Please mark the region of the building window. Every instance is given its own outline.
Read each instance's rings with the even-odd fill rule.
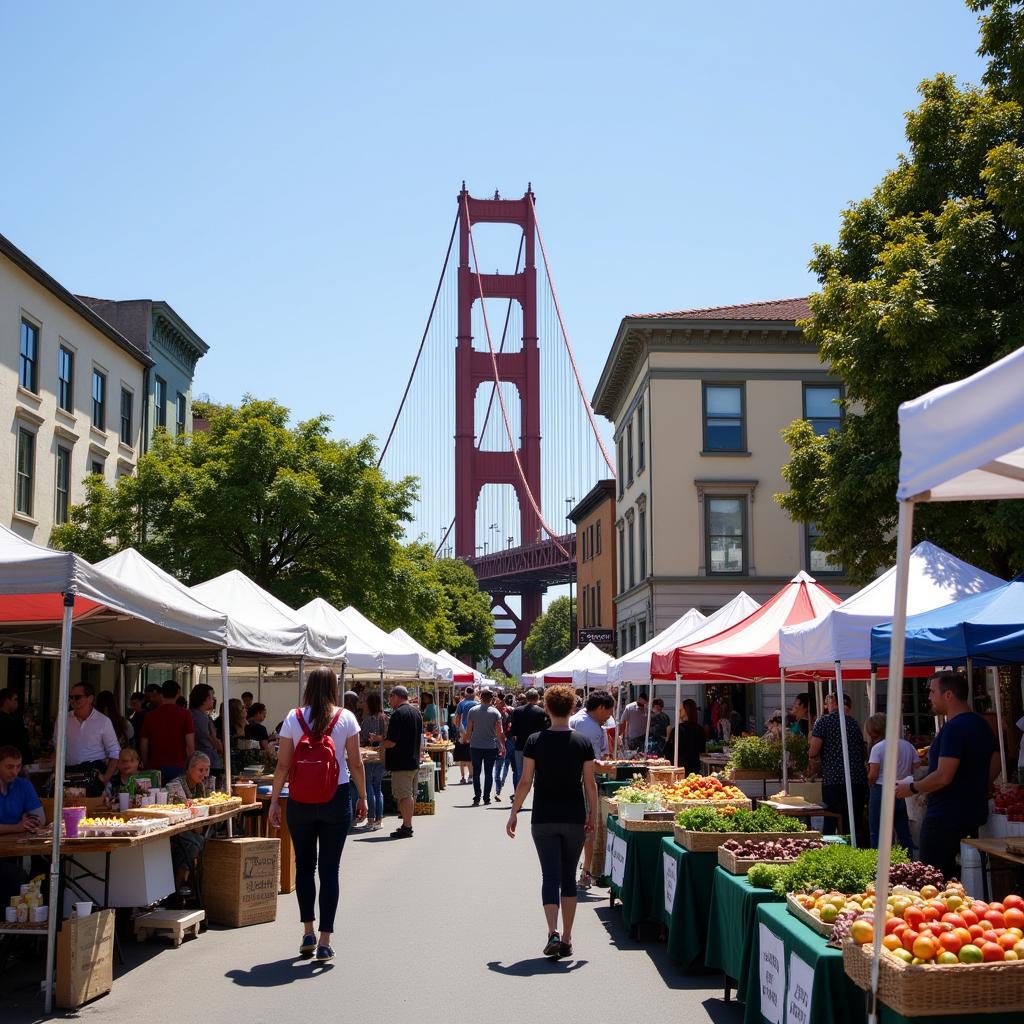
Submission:
[[[18,435],[16,475],[16,511],[23,515],[31,517],[33,513],[34,484],[35,436],[31,431],[19,428]]]
[[[625,486],[623,467],[623,441],[620,436],[617,446],[617,467],[618,489],[619,498],[623,497]]]
[[[629,630],[629,650],[632,651],[638,646],[637,641],[637,628],[635,623],[630,625]]]
[[[619,634],[619,645],[620,649],[619,652],[620,656],[629,652],[628,643],[628,631],[625,627],[621,627]]]
[[[73,412],[73,381],[74,353],[64,346],[60,346],[58,352],[58,378],[57,397],[58,407],[69,413]]]
[[[633,426],[631,421],[627,426],[626,441],[627,484],[632,484],[634,477],[633,438]]]
[[[104,476],[104,460],[100,459],[92,459],[90,465],[90,474],[97,475]]]
[[[625,545],[623,541],[623,532],[620,528],[619,535],[619,592],[622,593],[627,589],[626,585],[625,562]]]
[[[38,393],[39,327],[23,319],[20,328],[20,344],[19,385],[32,393]]]
[[[639,557],[640,579],[643,580],[647,578],[647,556],[646,533],[646,509],[639,511],[638,515],[639,521],[638,527],[639,531]]]
[[[596,584],[596,607],[597,611],[596,618],[596,623],[599,628],[602,624],[602,610],[601,587],[600,579]]]
[[[594,524],[591,524],[588,529],[588,547],[590,559],[593,559],[595,555],[595,529]]]
[[[156,375],[154,386],[155,416],[155,427],[167,428],[167,386],[165,381]]]
[[[645,464],[645,443],[644,420],[644,406],[642,400],[637,409],[636,415],[637,419],[637,473],[643,471]]]
[[[106,431],[106,375],[94,368],[92,376],[92,426],[101,431]]]
[[[595,538],[596,544],[595,551],[600,556],[602,548],[602,532],[601,521],[599,518],[595,525]]]
[[[703,389],[704,407],[704,450],[709,452],[728,451],[744,451],[746,447],[744,420],[744,389],[742,385],[713,385],[705,384]]]
[[[175,436],[182,436],[186,431],[186,421],[187,403],[186,396],[179,392],[176,398]]]
[[[640,619],[638,626],[638,645],[641,646],[647,642],[647,626],[646,619]]]
[[[55,523],[60,524],[66,523],[68,519],[70,488],[70,476],[71,454],[70,450],[59,445],[56,450],[55,513]]]
[[[633,521],[628,522],[628,554],[629,576],[629,587],[632,588],[635,584],[635,534]]]
[[[709,574],[741,574],[745,572],[746,502],[744,498],[717,498],[706,498],[706,533],[708,545],[707,564]]]
[[[842,398],[842,390],[839,386],[831,385],[803,384],[803,417],[810,422],[816,435],[823,436],[833,429],[838,430],[842,424],[842,410],[839,404]]]
[[[132,392],[122,387],[121,392],[120,425],[120,442],[131,447],[133,434],[132,426],[133,414],[133,397]]]
[[[590,622],[591,626],[598,624],[597,603],[597,590],[596,586],[590,586]]]
[[[815,524],[807,524],[806,529],[807,563],[808,571],[813,575],[841,574],[843,570],[842,565],[834,560],[832,553],[817,549],[815,545],[820,534]]]
[[[588,587],[584,586],[582,589],[581,599],[581,607],[579,611],[583,625],[585,628],[588,624],[587,618],[588,606]]]

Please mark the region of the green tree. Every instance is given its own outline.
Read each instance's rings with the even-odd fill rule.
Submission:
[[[1024,265],[1021,237],[1024,217],[1024,14],[1020,0],[968,0],[969,7],[982,14],[980,53],[989,59],[981,87],[962,87],[944,73],[920,85],[921,104],[905,118],[908,150],[868,197],[844,210],[837,243],[817,246],[811,264],[822,290],[811,298],[812,319],[803,324],[804,332],[846,384],[846,419],[842,430],[817,438],[807,423],[798,420],[784,434],[792,455],[782,473],[791,491],[776,497],[794,520],[818,524],[821,548],[835,553],[853,579],[862,583],[893,561],[899,451],[897,411],[900,402],[977,371],[1024,343]],[[1020,502],[923,504],[915,517],[915,539],[927,538],[982,567],[1006,576],[1024,569],[1024,508]]]
[[[475,664],[487,658],[494,643],[494,623],[488,595],[480,589],[474,573],[463,561],[448,558],[437,560],[435,564],[438,577],[444,590],[448,607],[448,616],[455,634],[449,651]]]
[[[575,600],[570,601],[570,597],[559,597],[551,602],[546,610],[535,622],[524,645],[526,655],[535,669],[542,669],[563,658],[571,649],[571,640],[576,618],[576,607]]]
[[[398,601],[395,588],[405,584],[422,597],[415,571],[417,559],[400,541],[417,488],[413,479],[390,482],[376,469],[376,451],[370,437],[352,443],[328,438],[329,417],[323,416],[289,427],[288,410],[278,403],[247,397],[240,406],[213,409],[209,432],[174,438],[159,430],[150,451],[140,459],[137,477],[122,477],[112,489],[96,478],[89,481],[85,505],[74,508],[69,523],[54,530],[52,544],[95,558],[134,543],[148,557],[189,584],[237,568],[289,604],[297,605],[317,595],[336,605],[355,604],[372,618],[386,618]],[[444,602],[443,588],[437,585],[439,603]]]

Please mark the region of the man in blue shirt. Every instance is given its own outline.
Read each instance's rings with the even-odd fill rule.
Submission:
[[[12,746],[2,746],[0,750],[0,834],[34,831],[45,824],[45,815],[39,798],[28,779],[20,777],[22,758],[20,750]]]
[[[454,758],[460,769],[460,784],[468,784],[471,767],[471,756],[469,748],[463,737],[468,728],[468,716],[470,711],[478,705],[472,686],[467,686],[464,692],[464,699],[457,704],[455,719],[456,732],[452,738],[456,745]]]
[[[987,820],[989,790],[1000,769],[996,738],[984,718],[970,710],[968,703],[968,680],[962,673],[943,670],[929,680],[929,699],[935,714],[946,716],[946,722],[937,735],[929,750],[929,774],[918,782],[903,780],[897,785],[896,796],[902,798],[920,793],[928,795],[927,811],[921,830],[920,860],[942,871],[946,878],[958,876],[956,861],[963,838],[976,836],[979,828]]]

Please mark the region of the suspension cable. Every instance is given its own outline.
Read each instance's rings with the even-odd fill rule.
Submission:
[[[570,559],[570,554],[560,541],[559,537],[546,521],[531,490],[523,469],[516,444],[514,439],[501,385],[501,380],[495,351],[489,327],[483,286],[475,246],[467,198],[464,193],[463,201],[469,239],[473,254],[474,272],[477,282],[486,337],[491,358],[493,373],[497,385],[496,389],[505,429],[517,471],[531,506],[539,522],[554,544],[566,559]]]
[[[457,214],[454,222],[438,284],[435,291],[428,318],[404,392],[387,438],[378,458],[377,466],[378,470],[389,448],[407,399],[424,348],[445,277],[458,225],[459,218]]]
[[[569,339],[553,282],[548,259],[537,217],[532,193],[527,193],[532,208],[534,224],[541,251],[550,290],[554,304],[555,310],[581,399],[586,409],[591,428],[605,461],[613,479],[616,474],[615,468],[608,454],[596,424],[592,407],[586,394]]]

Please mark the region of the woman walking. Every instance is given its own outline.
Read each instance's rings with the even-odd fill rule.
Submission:
[[[382,827],[384,800],[382,786],[385,770],[384,757],[380,745],[387,732],[387,721],[382,712],[382,704],[380,695],[376,690],[366,693],[365,701],[367,713],[362,722],[360,740],[360,744],[380,751],[379,761],[368,761],[364,765],[367,793],[368,810],[367,825],[368,830],[376,830]]]
[[[576,869],[586,836],[594,829],[598,805],[593,746],[587,738],[569,729],[569,717],[575,709],[575,694],[569,686],[557,685],[545,691],[545,707],[552,724],[548,729],[530,736],[523,751],[523,773],[515,792],[506,830],[510,838],[515,838],[518,814],[535,780],[531,829],[541,866],[542,880],[542,901],[549,936],[543,950],[545,956],[558,958],[572,955],[572,931],[577,905]],[[560,933],[558,923],[560,908],[562,921]]]
[[[339,897],[339,865],[351,818],[349,787],[354,784],[358,794],[356,820],[366,817],[365,778],[359,751],[359,725],[354,715],[338,705],[337,675],[326,666],[314,669],[307,678],[302,707],[289,712],[281,727],[278,760],[269,809],[269,824],[279,829],[281,820],[279,798],[286,778],[289,783],[287,822],[295,853],[296,892],[304,932],[298,954],[320,961],[331,960],[335,954],[330,944]],[[320,937],[314,933],[315,871],[319,877]]]

